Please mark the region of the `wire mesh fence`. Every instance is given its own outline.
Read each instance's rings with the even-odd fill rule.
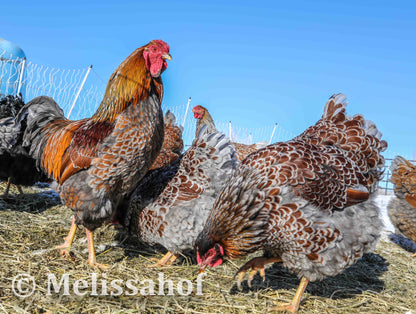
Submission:
[[[391,163],[393,160],[393,158],[386,158],[385,161],[384,171],[384,175],[383,179],[379,182],[379,189],[382,193],[383,194],[387,195],[388,194],[393,193],[394,189],[393,185],[390,181],[391,175],[390,167]],[[411,163],[416,164],[416,160],[409,160]]]
[[[0,96],[3,97],[7,95],[13,94],[17,94],[20,92],[19,88],[21,84],[24,65],[26,59],[17,57],[1,49],[0,50]]]
[[[93,70],[92,66],[80,69],[60,69],[36,64],[25,59],[14,56],[0,49],[0,97],[21,94],[26,102],[40,95],[45,95],[54,98],[64,112],[67,117],[75,120],[91,116],[97,109],[103,97],[107,80],[102,78]],[[254,128],[247,126],[236,125],[231,121],[215,121],[217,129],[222,132],[233,141],[246,144],[251,144],[259,142],[272,143],[289,140],[296,135],[277,124],[270,125],[259,128]],[[183,137],[185,145],[190,146],[195,135],[196,122],[191,111],[190,97],[187,102],[177,105],[161,105],[164,111],[169,110],[173,112],[176,117],[178,124],[183,126]],[[392,158],[386,158],[384,177],[379,184],[380,190],[386,194],[393,192],[393,187],[389,179],[391,175],[390,166]]]
[[[86,117],[93,113],[101,101],[105,86],[105,84],[98,84],[99,80],[92,75],[88,78],[90,73],[91,67],[76,69],[61,69],[37,64],[15,56],[0,49],[0,97],[21,94],[25,102],[29,101],[38,96],[43,95],[52,97],[59,105],[63,110],[66,116],[74,119],[78,119]]]
[[[1,65],[0,78],[1,89],[0,96],[22,94],[25,103],[40,95],[50,96],[59,104],[68,118],[75,120],[91,116],[97,109],[103,97],[107,81],[102,78],[90,67],[79,69],[60,69],[36,64],[25,59],[16,57],[0,50]],[[231,121],[227,122],[216,121],[217,128],[234,141],[247,144],[262,142],[270,143],[284,140],[294,137],[292,133],[284,129],[277,124],[258,128],[245,127],[234,125]],[[190,145],[195,135],[196,121],[191,113],[190,100],[178,105],[163,105],[164,112],[169,109],[175,114],[178,124],[184,127],[183,137],[186,145]]]
[[[91,71],[85,74],[87,78],[82,86],[79,90],[79,94],[77,98],[75,103],[71,104],[70,113],[67,117],[71,119],[76,120],[92,116],[95,112],[101,102],[103,98],[107,82],[108,81],[104,80],[90,67]],[[64,111],[66,114],[70,112]]]
[[[227,122],[215,120],[214,122],[217,129],[228,137],[234,142],[246,144],[251,144],[261,142],[263,142],[267,144],[290,139],[294,137],[294,133],[287,131],[278,124],[265,126],[260,128],[255,128],[247,126],[236,125],[231,121]],[[189,99],[188,102],[180,105],[174,106],[163,104],[162,107],[163,111],[170,110],[175,115],[177,123],[183,127],[183,139],[186,146],[190,146],[195,136],[196,130],[196,120],[191,112],[192,106]]]

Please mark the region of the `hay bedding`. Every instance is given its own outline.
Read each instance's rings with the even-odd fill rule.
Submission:
[[[178,265],[168,268],[149,268],[153,257],[161,258],[163,252],[142,246],[127,238],[113,226],[108,225],[98,229],[96,233],[97,260],[111,267],[107,271],[94,270],[86,264],[87,254],[84,232],[79,229],[73,247],[74,259],[62,258],[53,247],[60,243],[69,230],[71,211],[60,204],[58,196],[47,188],[34,187],[23,189],[27,195],[6,201],[0,199],[0,312],[9,313],[66,313],[218,313],[263,313],[275,300],[286,302],[291,300],[299,282],[297,278],[278,265],[274,265],[266,270],[266,279],[263,283],[257,275],[250,290],[245,283],[242,292],[238,291],[233,281],[233,276],[240,266],[250,258],[225,263],[223,266],[207,270],[202,285],[202,295],[197,295],[196,282],[199,268],[189,258],[184,258]],[[369,254],[341,275],[308,285],[299,313],[416,313],[416,259],[411,259],[411,253],[384,237],[373,254]],[[164,279],[173,280],[174,296],[156,295],[146,296],[139,293],[133,296],[122,294],[118,296],[104,295],[91,295],[91,289],[80,290],[87,293],[83,296],[78,296],[70,289],[70,295],[65,295],[63,289],[58,293],[47,294],[48,274],[53,274],[59,283],[62,275],[67,274],[70,288],[78,279],[85,279],[90,286],[95,275],[97,293],[116,291],[110,287],[110,282],[116,279],[122,280],[135,279],[139,290],[149,286],[139,284],[145,279],[155,280],[154,292],[159,293],[158,273],[163,273]],[[26,298],[19,298],[12,291],[12,279],[20,273],[27,273],[34,277],[37,286],[33,294]],[[185,278],[193,283],[192,294],[180,295],[177,290],[177,283]],[[0,183],[1,194],[6,184]],[[166,284],[163,293],[169,293]],[[14,188],[10,193],[18,193]]]

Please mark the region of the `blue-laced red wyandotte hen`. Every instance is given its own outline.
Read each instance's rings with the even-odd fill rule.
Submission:
[[[0,197],[5,199],[9,197],[9,189],[11,184],[16,184],[20,194],[24,194],[21,186],[31,186],[40,181],[48,181],[47,176],[41,171],[36,168],[36,160],[30,156],[28,148],[22,146],[23,142],[22,136],[15,137],[19,130],[16,130],[14,120],[20,110],[25,104],[21,96],[8,95],[0,99],[0,180],[7,181],[5,192]]]
[[[392,198],[388,205],[388,212],[390,219],[397,230],[406,237],[416,243],[416,166],[406,159],[400,156],[396,156],[392,162],[390,168],[392,174],[390,180],[394,186],[394,192],[396,197]],[[412,255],[415,257],[416,253]]]
[[[302,279],[293,300],[287,304],[279,304],[273,309],[297,312],[304,291],[309,281],[320,280],[328,276],[335,276],[354,263],[365,253],[374,250],[382,225],[377,208],[370,198],[383,172],[384,159],[380,154],[387,146],[375,124],[359,115],[351,117],[346,116],[346,97],[342,94],[332,95],[326,104],[322,118],[300,135],[289,141],[272,144],[251,154],[243,160],[236,172],[227,183],[216,200],[202,232],[198,236],[195,245],[200,270],[222,264],[224,259],[237,259],[259,250],[264,250],[264,256],[254,258],[241,267],[236,276],[239,288],[248,271],[248,286],[258,271],[264,280],[266,264],[279,262]]]
[[[71,229],[63,244],[57,247],[63,256],[69,254],[78,224],[85,227],[89,250],[88,265],[106,267],[96,262],[93,240],[93,231],[107,221],[111,221],[120,202],[131,192],[153,164],[162,146],[164,133],[163,114],[161,108],[163,89],[161,74],[167,67],[167,60],[171,60],[168,44],[161,40],[154,40],[146,45],[135,50],[122,62],[109,79],[102,102],[92,117],[76,121],[65,119],[63,112],[52,98],[44,96],[35,98],[25,105],[19,113],[15,124],[25,125],[24,134],[25,145],[30,146],[30,153],[37,161],[40,168],[50,177],[57,182],[62,202],[74,212]]]
[[[205,126],[193,141],[192,145],[183,155],[170,165],[150,171],[140,183],[132,195],[127,205],[128,209],[124,224],[132,235],[141,241],[152,245],[159,244],[167,249],[168,253],[155,264],[155,266],[169,266],[177,259],[180,254],[187,250],[193,249],[196,238],[201,231],[216,198],[229,177],[236,168],[237,162],[233,145],[221,132],[207,133]]]

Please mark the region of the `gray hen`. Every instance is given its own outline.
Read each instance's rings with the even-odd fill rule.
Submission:
[[[218,193],[223,187],[227,179],[235,169],[237,162],[234,149],[229,140],[221,133],[207,134],[204,127],[191,146],[180,159],[168,167],[162,168],[149,172],[139,185],[134,192],[128,205],[128,215],[124,225],[129,225],[130,231],[142,241],[153,245],[159,244],[165,247],[169,252],[157,263],[161,266],[173,263],[182,251],[192,249],[196,238],[203,226]]]

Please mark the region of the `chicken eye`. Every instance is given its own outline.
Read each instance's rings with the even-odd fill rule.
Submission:
[[[152,47],[152,52],[156,52],[157,50],[157,48],[156,47]]]

